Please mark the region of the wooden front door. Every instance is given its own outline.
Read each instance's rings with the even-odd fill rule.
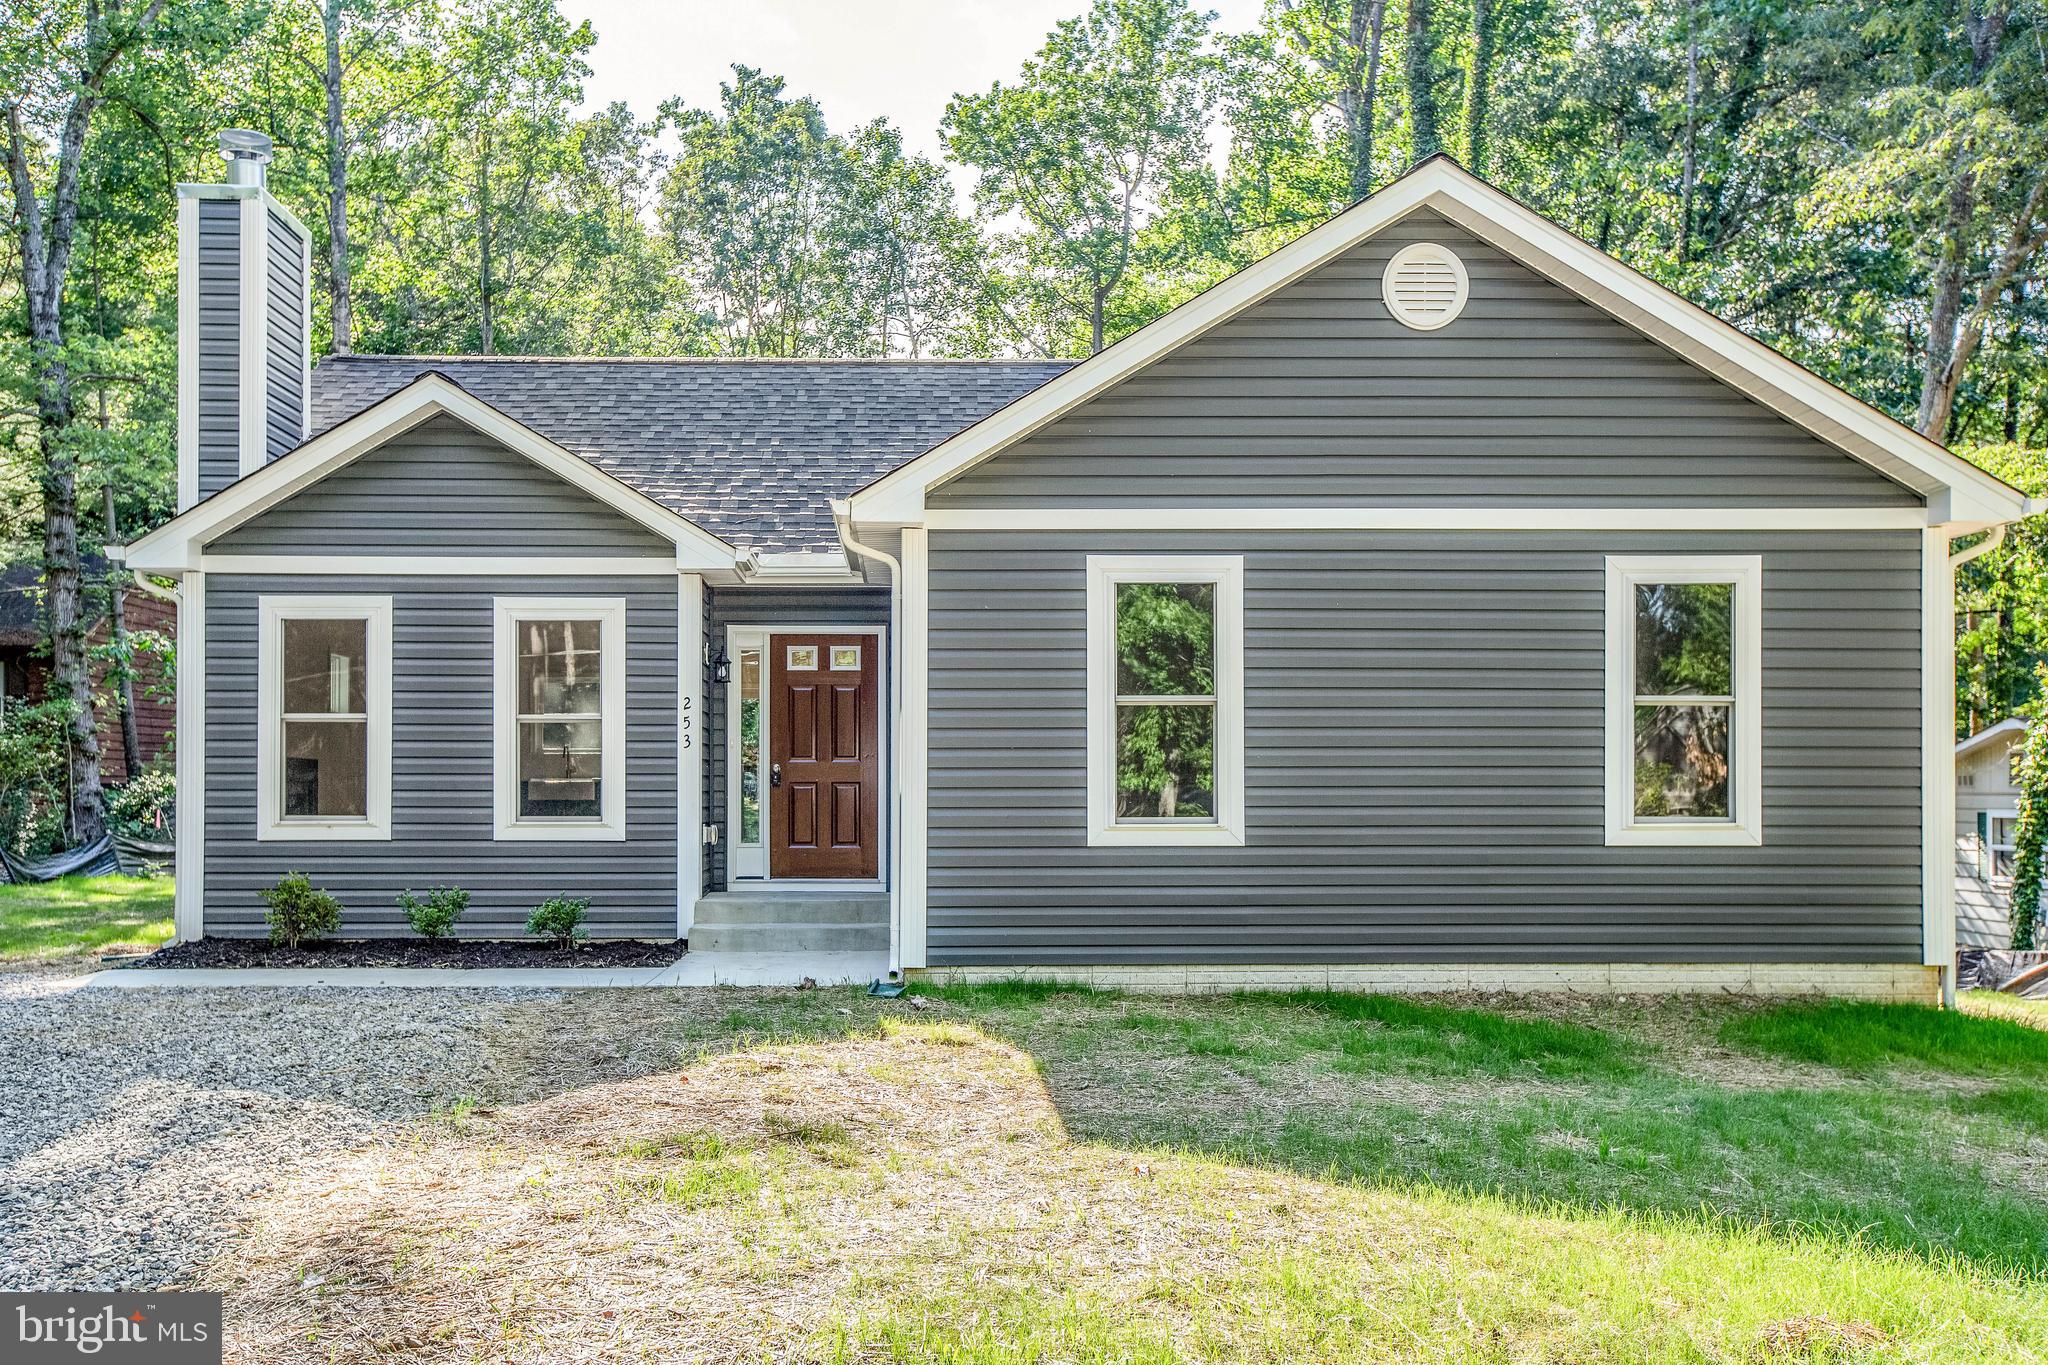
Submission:
[[[879,866],[879,805],[883,798],[878,747],[877,636],[852,633],[821,635],[771,635],[769,642],[770,702],[769,845],[771,878],[876,878]]]

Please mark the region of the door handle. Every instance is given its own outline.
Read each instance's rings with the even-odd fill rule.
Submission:
[[[771,764],[770,784],[771,788],[779,788],[782,783],[782,772],[780,763]]]

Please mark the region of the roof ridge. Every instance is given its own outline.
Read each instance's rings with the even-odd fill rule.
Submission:
[[[648,364],[725,366],[1018,366],[1073,365],[1079,363],[1078,358],[923,358],[883,357],[823,357],[801,358],[779,357],[637,356],[561,356],[422,354],[353,354],[323,356],[318,363],[381,362],[491,364],[533,363],[582,364]]]

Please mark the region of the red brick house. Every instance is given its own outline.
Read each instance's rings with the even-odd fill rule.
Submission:
[[[51,667],[44,627],[44,589],[40,562],[29,559],[0,568],[0,705],[39,701],[48,693]],[[140,763],[150,763],[167,749],[176,710],[168,695],[169,681],[161,662],[152,655],[145,655],[133,690]],[[175,633],[175,607],[130,584],[123,595],[123,612],[128,632],[156,632],[171,638]],[[118,708],[102,684],[108,703],[97,708],[104,780],[112,786],[126,781],[128,772]],[[106,564],[95,557],[87,557],[86,609],[96,617],[88,640],[94,645],[105,643],[111,627],[106,617]],[[96,683],[103,684],[103,669],[95,669]]]

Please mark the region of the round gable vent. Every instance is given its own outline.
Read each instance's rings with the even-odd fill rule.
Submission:
[[[1460,316],[1469,296],[1469,282],[1463,263],[1449,248],[1433,243],[1415,243],[1401,249],[1389,260],[1383,279],[1383,297],[1389,311],[1397,321],[1412,329],[1425,331],[1442,328]]]

